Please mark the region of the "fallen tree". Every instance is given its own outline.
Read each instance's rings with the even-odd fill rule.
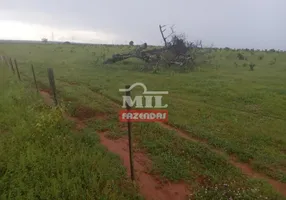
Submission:
[[[162,66],[169,67],[172,65],[177,65],[181,67],[189,66],[187,68],[192,68],[196,65],[195,61],[197,55],[202,47],[202,42],[191,43],[193,42],[187,42],[184,35],[176,35],[172,25],[171,29],[171,33],[167,36],[163,33],[167,30],[163,28],[166,26],[159,25],[159,29],[164,42],[164,47],[152,49],[147,50],[147,42],[138,47],[134,50],[128,53],[122,54],[115,54],[110,58],[104,61],[104,64],[112,64],[126,59],[133,58],[137,58],[142,60],[148,64],[144,66],[147,68],[157,69],[160,64],[162,64]]]

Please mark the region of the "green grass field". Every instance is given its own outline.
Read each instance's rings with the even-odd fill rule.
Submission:
[[[151,173],[172,181],[185,181],[191,187],[192,199],[273,199],[285,199],[281,187],[279,191],[266,180],[255,179],[242,173],[240,169],[231,162],[231,158],[236,158],[237,162],[245,163],[256,172],[263,175],[285,187],[286,181],[286,53],[276,52],[242,52],[249,60],[237,60],[237,51],[223,50],[213,52],[212,63],[202,65],[192,72],[182,73],[164,70],[158,73],[142,72],[138,70],[143,63],[133,59],[110,65],[102,65],[103,60],[113,54],[127,51],[130,47],[115,47],[78,45],[0,44],[0,54],[16,58],[23,81],[19,83],[7,66],[2,65],[1,75],[0,126],[0,197],[4,199],[139,199],[138,192],[129,181],[119,158],[109,152],[100,143],[97,132],[108,129],[111,139],[126,137],[127,132],[118,129],[118,112],[121,105],[122,97],[118,90],[128,84],[142,82],[151,90],[166,90],[170,92],[163,100],[168,104],[169,118],[169,125],[187,133],[193,141],[184,139],[175,131],[167,129],[156,123],[133,123],[133,132],[138,148],[144,150],[153,163]],[[41,89],[48,88],[47,68],[52,67],[55,73],[56,85],[61,104],[72,116],[80,117],[89,126],[81,132],[85,134],[74,133],[71,123],[59,116],[59,110],[47,108],[36,93],[31,70],[31,63],[35,68],[37,80]],[[97,113],[105,113],[110,118],[101,120],[77,115],[77,110],[81,107]],[[251,72],[248,66],[251,62],[257,64]],[[139,94],[140,90],[135,90],[133,94]]]

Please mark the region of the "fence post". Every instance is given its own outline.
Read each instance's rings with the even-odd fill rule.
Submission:
[[[4,57],[4,61],[6,65],[8,68],[9,70],[10,66],[10,65],[7,57],[5,55]]]
[[[53,95],[55,106],[59,105],[58,104],[56,93],[56,88],[55,84],[54,73],[52,68],[48,68],[48,76],[51,89],[52,89]]]
[[[13,74],[15,74],[15,70],[13,66],[12,59],[11,58],[9,59],[11,70],[12,68]]]
[[[8,65],[7,57],[5,56],[3,56],[4,62],[7,66],[9,69],[9,63]]]
[[[128,132],[129,148],[129,154],[130,164],[131,178],[133,182],[135,180],[134,173],[133,159],[132,142],[131,125],[131,123],[129,119],[128,119],[127,123],[128,127]],[[127,111],[131,111],[129,110],[131,109],[128,103],[126,101],[126,105]],[[131,91],[129,90],[126,91],[126,96],[131,96]],[[126,85],[125,88],[125,89],[129,89],[130,87],[130,85]]]
[[[14,61],[17,73],[19,81],[20,80],[21,81],[20,73],[19,72],[18,65],[16,59],[14,59]]]
[[[1,58],[1,62],[5,67],[5,63],[4,56],[3,55],[0,56]]]
[[[35,74],[33,64],[32,63],[31,67],[34,81],[36,88],[38,94],[39,92],[38,88]]]

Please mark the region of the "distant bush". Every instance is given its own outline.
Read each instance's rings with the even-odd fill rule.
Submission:
[[[276,64],[276,58],[273,59],[273,60],[268,63],[271,65],[272,65]]]
[[[130,46],[134,46],[134,42],[132,41],[130,41],[129,44]]]
[[[241,53],[238,53],[237,56],[238,59],[241,60],[247,60],[245,56]]]
[[[259,60],[263,60],[264,56],[262,55],[261,54],[258,58]]]
[[[253,63],[251,63],[250,65],[249,63],[250,71],[254,71],[255,64]]]

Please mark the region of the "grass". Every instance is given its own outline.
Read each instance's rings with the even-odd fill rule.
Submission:
[[[139,82],[145,83],[150,90],[168,90],[170,94],[162,99],[169,105],[169,124],[184,130],[192,137],[206,140],[211,147],[221,149],[225,154],[237,156],[241,161],[250,163],[253,168],[286,184],[286,140],[285,136],[286,128],[286,112],[285,53],[269,52],[242,52],[249,60],[240,60],[236,58],[237,52],[222,50],[213,53],[214,58],[211,64],[201,66],[197,71],[189,73],[175,73],[171,71],[162,71],[157,74],[146,72],[140,72],[136,69],[143,64],[136,60],[123,62],[113,65],[102,66],[102,61],[107,57],[115,53],[126,51],[129,47],[80,46],[72,45],[18,45],[11,44],[0,46],[0,50],[13,57],[17,58],[21,74],[25,75],[25,80],[32,83],[32,75],[30,69],[30,64],[34,64],[38,81],[47,87],[48,83],[46,67],[53,67],[55,72],[57,88],[61,99],[72,99],[71,104],[66,105],[71,112],[80,105],[85,105],[98,112],[113,114],[112,118],[108,120],[89,121],[91,128],[99,131],[105,129],[111,130],[110,137],[115,138],[122,137],[123,133],[117,129],[117,114],[122,97],[118,90],[128,84]],[[198,199],[218,199],[225,195],[239,199],[261,199],[259,195],[274,199],[284,199],[275,194],[269,185],[260,181],[247,178],[229,163],[227,157],[212,152],[206,145],[185,140],[177,136],[174,132],[164,129],[156,124],[134,124],[134,133],[139,146],[146,150],[154,163],[154,172],[171,180],[184,180],[190,183],[194,189],[194,195]],[[249,63],[255,63],[254,71],[250,71]],[[117,109],[113,101],[120,103]],[[132,91],[133,95],[137,94],[140,90]]]
[[[99,139],[94,130],[87,129],[83,130],[83,134],[71,132],[71,124],[62,117],[62,111],[56,108],[52,109],[44,105],[41,99],[34,92],[29,90],[15,80],[16,77],[11,78],[6,69],[1,75],[0,114],[0,124],[1,128],[0,137],[0,199],[88,199],[140,199],[135,188],[126,178],[126,174],[118,157],[107,152],[104,147],[99,144]],[[4,67],[0,66],[3,72]]]

